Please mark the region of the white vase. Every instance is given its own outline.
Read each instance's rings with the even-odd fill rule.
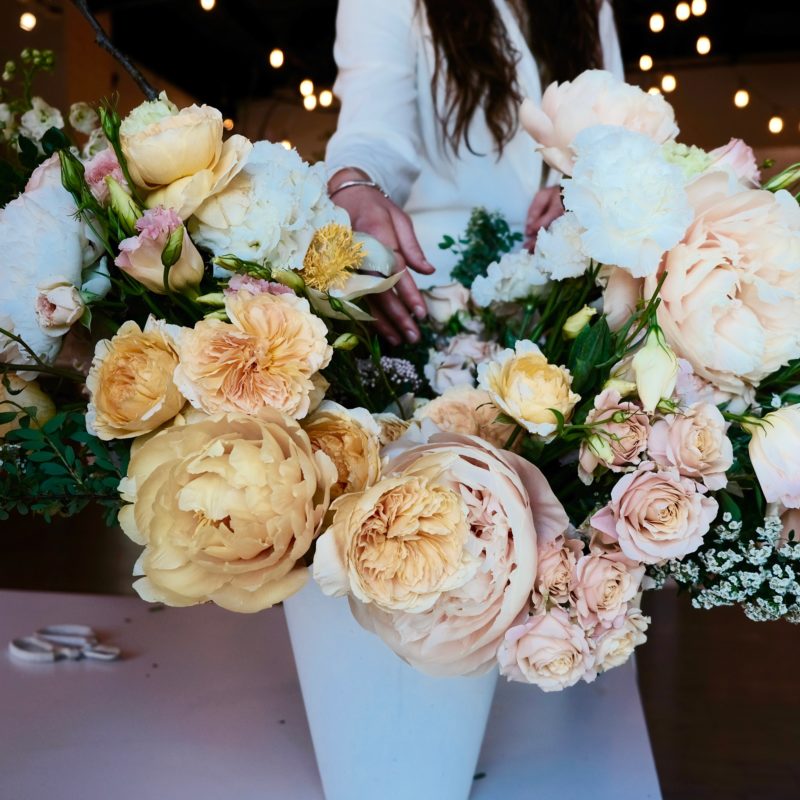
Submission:
[[[351,615],[347,599],[326,597],[311,578],[302,591],[285,601],[284,608],[315,752],[326,800],[468,800],[496,684],[497,671],[475,678],[435,678],[422,674],[402,661],[375,635],[364,630]]]

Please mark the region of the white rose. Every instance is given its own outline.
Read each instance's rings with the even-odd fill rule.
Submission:
[[[434,391],[441,396],[448,388],[464,385],[474,386],[477,365],[494,357],[499,351],[499,347],[494,343],[483,341],[473,334],[458,334],[451,339],[446,347],[442,351],[430,350],[428,363],[424,366],[424,374]]]
[[[681,168],[666,161],[659,145],[645,135],[614,126],[594,126],[579,133],[573,144],[577,156],[572,178],[563,180],[565,207],[574,213],[576,221],[586,230],[581,236],[585,252],[594,260],[604,264],[612,264],[628,270],[634,277],[644,277],[655,272],[664,253],[680,241],[694,216],[684,186],[684,176]]]

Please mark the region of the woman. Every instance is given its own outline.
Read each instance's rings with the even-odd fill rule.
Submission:
[[[543,84],[575,78],[583,69],[603,67],[622,77],[623,66],[611,8],[607,0],[339,0],[335,52],[339,71],[335,91],[342,104],[337,131],[330,141],[325,159],[331,171],[329,192],[334,201],[349,212],[354,228],[373,235],[396,253],[397,268],[412,267],[423,286],[446,283],[455,258],[436,247],[444,234],[461,235],[474,206],[500,211],[515,229],[525,229],[527,247],[534,247],[536,233],[562,212],[556,175],[546,176],[533,140],[519,127],[517,110],[523,97],[540,100]],[[384,293],[371,304],[378,331],[393,344],[418,341],[419,333],[413,317],[425,317],[425,303],[408,271],[392,292]]]

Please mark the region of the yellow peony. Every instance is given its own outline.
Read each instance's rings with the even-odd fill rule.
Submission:
[[[443,394],[417,409],[414,414],[415,420],[430,419],[441,431],[478,436],[496,447],[503,448],[514,429],[513,425],[497,422],[499,411],[488,392],[468,386],[455,386],[446,390]]]
[[[572,377],[566,368],[549,364],[537,345],[527,340],[521,340],[516,343],[516,350],[504,349],[495,360],[479,365],[478,372],[479,386],[490,394],[497,406],[531,433],[545,439],[552,438],[558,426],[558,421],[553,409],[561,413],[568,421],[580,397],[571,390]]]
[[[337,470],[337,480],[331,489],[331,500],[344,494],[362,490],[375,483],[380,478],[380,428],[368,411],[362,408],[347,409],[331,401],[326,401],[310,416],[304,421],[303,426],[315,450],[320,450],[330,457]]]
[[[316,373],[330,362],[332,349],[327,342],[327,329],[323,321],[312,314],[306,300],[290,294],[251,294],[244,290],[226,297],[226,310],[231,322],[209,319],[198,322],[194,329],[185,329],[178,343],[180,364],[175,373],[176,383],[192,405],[210,414],[227,411],[239,412],[258,417],[268,416],[275,409],[298,419],[307,415],[317,394],[315,382]]]
[[[192,413],[184,425],[170,427],[134,445],[127,476],[119,487],[126,504],[118,517],[125,534],[145,548],[133,571],[142,577],[133,584],[142,599],[186,607],[210,601],[232,611],[255,612],[278,603],[304,586],[308,572],[302,561],[328,508],[330,487],[336,479],[335,467],[324,453],[314,452],[309,439],[296,422],[273,410],[256,419],[234,414],[200,418]]]
[[[178,360],[170,329],[164,322],[150,318],[142,331],[134,321],[126,321],[111,340],[102,340],[96,344],[94,359],[86,383],[90,396],[86,417],[87,428],[89,432],[104,440],[136,437],[151,432],[176,416],[185,404],[185,400],[172,379]]]

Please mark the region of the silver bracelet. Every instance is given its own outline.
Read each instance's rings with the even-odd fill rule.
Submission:
[[[384,191],[382,187],[374,181],[370,179],[356,179],[345,181],[328,194],[331,200],[336,194],[345,189],[357,186],[362,186],[374,189],[381,193],[385,198],[390,199],[388,194]]]

